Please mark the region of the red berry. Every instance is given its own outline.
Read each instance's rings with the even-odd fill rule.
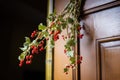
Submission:
[[[44,45],[40,43],[38,46],[41,47]]]
[[[65,49],[64,52],[65,53],[68,51]]]
[[[44,41],[42,39],[41,44],[44,44]]]
[[[29,55],[29,58],[32,59],[33,57],[33,55]]]
[[[68,73],[69,72],[66,72],[66,76]]]
[[[37,53],[38,55],[38,48],[36,47],[34,47],[32,51],[32,54]]]
[[[81,62],[81,60],[77,60],[77,64],[80,64]]]
[[[84,59],[82,58],[84,57],[80,56],[80,60]]]
[[[20,60],[20,63],[23,63],[24,61],[25,60]]]
[[[26,60],[30,59],[29,58],[29,56],[26,56]]]
[[[54,35],[54,41],[57,41],[59,39],[59,35]]]
[[[27,64],[31,64],[32,61],[31,60],[27,60],[26,63]]]
[[[36,34],[36,31],[33,31],[33,34]]]
[[[23,64],[21,63],[19,63],[19,67],[22,67]]]
[[[45,49],[42,47],[41,46],[40,51],[43,51]]]
[[[83,38],[84,34],[79,34],[78,36],[81,40]]]
[[[35,52],[34,48],[32,51],[32,54],[36,53]]]
[[[32,49],[36,46],[34,46],[32,44],[31,49]]]
[[[35,37],[35,36],[37,32],[35,31],[33,31],[31,35],[31,38]]]
[[[70,68],[69,64],[67,67],[66,65],[66,68]]]

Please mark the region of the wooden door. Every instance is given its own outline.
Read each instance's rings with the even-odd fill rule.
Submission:
[[[85,31],[81,31],[85,34],[84,38],[80,41],[80,53],[83,57],[83,59],[82,63],[80,67],[80,75],[81,80],[120,80],[120,42],[120,1],[118,0],[86,0],[85,3],[84,8],[84,12],[83,21],[85,24]]]

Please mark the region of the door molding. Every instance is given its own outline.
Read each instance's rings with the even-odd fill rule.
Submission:
[[[84,11],[84,15],[92,14],[93,13],[103,10],[113,7],[120,6],[120,1],[119,0],[115,0],[117,1],[114,1],[104,4],[98,6],[85,10]]]
[[[114,41],[120,41],[120,35],[118,36],[111,37],[99,39],[96,40],[96,74],[97,80],[102,80],[102,68],[101,63],[102,65],[101,55],[102,51],[101,53],[101,44],[104,43]]]

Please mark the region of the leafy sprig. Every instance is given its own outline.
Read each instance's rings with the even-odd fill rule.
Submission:
[[[56,14],[55,12],[49,15],[47,19],[50,23],[50,24],[46,26],[41,23],[38,26],[38,30],[33,31],[31,35],[31,37],[25,37],[25,42],[23,43],[23,47],[21,47],[19,48],[23,51],[22,52],[19,56],[18,58],[20,61],[19,66],[22,66],[25,61],[27,65],[28,64],[31,64],[32,60],[34,54],[37,54],[43,51],[47,46],[46,44],[45,46],[45,41],[48,40],[50,40],[51,46],[50,44],[51,48],[54,48],[55,42],[55,41],[60,40],[58,39],[62,37],[62,39],[67,43],[64,46],[64,52],[69,59],[70,63],[71,64],[66,65],[65,69],[64,67],[64,72],[67,74],[69,70],[69,68],[74,68],[79,64],[81,63],[82,57],[78,55],[74,52],[74,48],[77,42],[76,36],[80,38],[81,40],[83,36],[84,35],[80,33],[80,31],[82,28],[80,24],[79,23],[78,18],[80,14],[80,10],[77,9],[79,9],[81,4],[81,0],[70,0],[69,4],[67,6],[60,14]],[[67,34],[65,35],[60,35],[63,30],[67,29],[65,30],[67,30]],[[76,61],[76,56],[74,55],[77,55],[77,59]]]

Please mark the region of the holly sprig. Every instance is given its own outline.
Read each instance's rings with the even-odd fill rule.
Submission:
[[[18,58],[20,61],[19,66],[21,67],[25,61],[26,64],[31,64],[33,57],[35,54],[39,54],[40,53],[46,49],[47,45],[45,45],[45,41],[48,40],[50,40],[50,47],[54,49],[55,41],[57,41],[61,38],[67,43],[64,46],[64,52],[69,59],[70,63],[69,64],[65,66],[64,71],[67,74],[70,68],[74,68],[78,65],[76,64],[80,64],[82,60],[82,56],[78,55],[75,53],[74,48],[76,45],[77,41],[76,36],[82,40],[83,34],[80,33],[80,30],[84,28],[79,24],[78,18],[80,15],[80,10],[81,0],[70,0],[69,4],[66,7],[60,14],[56,14],[56,12],[53,13],[48,16],[47,20],[50,24],[46,26],[41,23],[38,25],[38,29],[32,32],[30,37],[25,37],[25,42],[23,43],[23,47],[20,47],[20,48],[22,51]],[[64,30],[68,31],[66,35],[61,35],[61,32]],[[77,59],[76,61],[76,57],[77,55]]]

